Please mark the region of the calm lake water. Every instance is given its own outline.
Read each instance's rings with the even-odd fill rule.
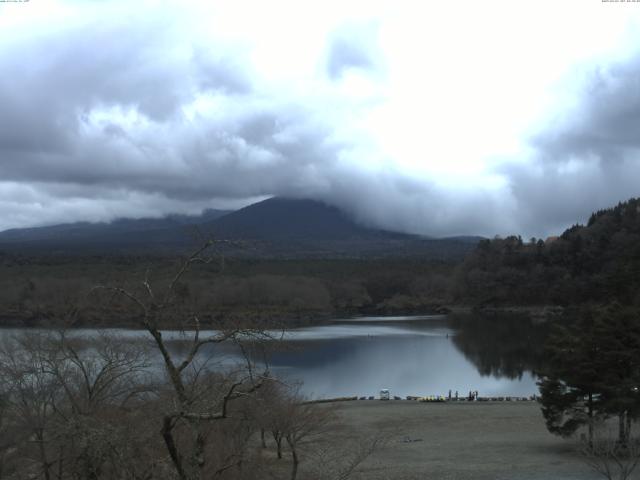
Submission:
[[[500,371],[482,371],[463,350],[457,341],[460,331],[445,316],[424,316],[420,317],[373,317],[338,321],[329,325],[301,329],[291,334],[284,348],[278,349],[271,356],[272,371],[277,375],[289,379],[303,381],[302,391],[309,396],[320,397],[377,395],[381,388],[388,388],[392,395],[447,395],[450,390],[464,396],[471,390],[477,390],[481,396],[531,395],[537,393],[536,380],[526,368],[510,376]]]
[[[464,396],[471,390],[477,390],[480,396],[527,396],[537,393],[536,380],[531,371],[538,357],[538,328],[529,321],[521,318],[482,319],[478,317],[414,316],[410,317],[372,317],[338,320],[326,325],[297,329],[287,332],[282,341],[270,342],[267,357],[271,373],[290,382],[302,381],[301,392],[313,398],[377,395],[382,388],[388,388],[392,395],[447,395],[450,390]],[[213,357],[217,365],[231,365],[241,360],[238,350],[231,346],[214,346],[202,353]],[[143,341],[149,337],[144,332],[132,330],[110,331],[135,340]],[[170,346],[178,356],[181,351],[181,334],[167,331],[165,338],[176,340]],[[82,330],[74,333],[80,335],[95,334],[90,330]],[[264,357],[253,352],[254,360],[260,363]],[[5,335],[17,330],[3,330]]]

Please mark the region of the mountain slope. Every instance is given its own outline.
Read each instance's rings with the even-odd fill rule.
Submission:
[[[243,255],[291,257],[348,257],[425,256],[434,259],[461,259],[479,241],[479,237],[436,239],[366,227],[355,222],[339,209],[314,200],[289,199],[276,197],[251,205],[210,223],[206,227],[214,238],[236,239],[243,240],[244,248],[236,253]]]
[[[106,224],[80,223],[0,232],[0,251],[24,251],[43,250],[69,254],[111,254],[144,253],[167,254],[187,251],[204,238],[234,240],[242,242],[241,248],[224,247],[224,252],[230,255],[298,258],[309,257],[411,256],[416,255],[443,259],[462,258],[480,238],[469,237],[448,239],[433,239],[364,227],[351,220],[340,210],[317,201],[279,198],[272,198],[231,213],[211,211],[200,217],[187,217],[175,216],[162,219],[121,220]]]
[[[372,229],[358,225],[337,208],[312,200],[300,200],[275,197],[246,207],[230,214],[211,223],[212,230],[226,237],[233,236],[266,240],[287,239],[303,239],[344,240],[356,238],[403,238],[407,235]]]
[[[16,249],[19,245],[29,248],[56,246],[84,247],[99,246],[106,248],[110,245],[117,249],[130,244],[137,244],[151,241],[155,243],[159,240],[170,244],[183,242],[185,229],[215,220],[229,213],[228,211],[210,209],[204,211],[201,215],[193,216],[175,214],[160,218],[124,219],[117,219],[111,222],[103,222],[97,223],[83,222],[19,229],[12,229],[0,232],[0,248]]]

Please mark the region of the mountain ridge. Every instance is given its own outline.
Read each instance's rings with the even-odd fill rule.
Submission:
[[[432,258],[462,258],[481,237],[466,237],[437,239],[367,227],[359,224],[338,208],[315,200],[273,197],[232,212],[211,210],[199,216],[175,216],[158,219],[121,219],[108,223],[81,222],[28,229],[16,229],[0,232],[0,250],[19,251],[48,250],[55,253],[151,253],[168,254],[187,251],[194,246],[194,240],[210,238],[241,241],[244,248],[223,247],[224,253],[243,256],[315,257],[393,256],[422,255]]]

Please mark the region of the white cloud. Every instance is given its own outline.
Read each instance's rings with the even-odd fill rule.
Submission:
[[[619,154],[623,136],[608,134],[594,154],[593,132],[640,114],[626,99],[633,87],[625,65],[634,72],[638,52],[632,48],[640,6],[579,1],[396,2],[193,2],[40,0],[36,2],[0,4],[0,71],[12,73],[0,77],[0,174],[3,179],[0,228],[73,220],[149,215],[197,209],[267,195],[289,195],[318,197],[347,209],[363,221],[385,227],[429,234],[502,233],[545,234],[574,222],[593,209],[638,193],[626,179],[637,173],[637,148],[626,148],[623,161],[615,166],[601,162],[608,154]],[[609,109],[588,100],[600,91]],[[599,194],[585,195],[587,185]]]

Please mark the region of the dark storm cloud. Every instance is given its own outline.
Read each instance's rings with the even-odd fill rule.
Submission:
[[[296,99],[258,86],[241,47],[217,42],[199,43],[166,14],[155,15],[145,11],[122,22],[118,15],[103,15],[59,28],[49,25],[34,35],[0,45],[0,69],[12,75],[0,75],[0,228],[80,220],[106,220],[121,216],[159,215],[175,211],[194,212],[206,207],[268,195],[317,198],[345,209],[366,224],[433,235],[492,230],[499,225],[475,215],[479,204],[489,212],[501,207],[497,199],[482,193],[453,193],[434,186],[429,181],[411,179],[395,169],[369,170],[362,167],[368,153],[358,153],[357,141],[345,142],[331,114],[332,107],[320,98]],[[337,82],[347,69],[375,70],[380,64],[375,55],[377,26],[371,23],[347,24],[333,33],[327,44],[327,73]]]
[[[272,194],[303,194],[326,182],[321,169],[336,159],[341,145],[329,139],[332,132],[305,107],[254,95],[248,73],[241,63],[241,53],[218,44],[208,48],[180,41],[180,35],[163,16],[139,18],[133,31],[108,18],[60,30],[54,29],[0,50],[0,66],[13,74],[0,77],[0,211],[5,211],[3,227],[78,219],[72,215],[103,219],[108,216],[155,212],[204,208],[214,199],[243,199]],[[189,115],[184,112],[205,96],[214,106]],[[138,209],[117,212],[133,196],[141,203]],[[39,215],[38,208],[49,210],[49,215]],[[83,208],[64,208],[70,202]],[[113,208],[101,207],[115,201]],[[210,52],[228,52],[220,56]]]
[[[215,41],[198,42],[167,15],[144,12],[122,21],[117,15],[106,15],[58,28],[53,24],[33,35],[0,45],[0,72],[0,99],[0,228],[80,220],[107,220],[121,216],[143,216],[192,211],[269,195],[315,198],[340,207],[368,225],[429,235],[517,233],[551,234],[587,216],[590,211],[638,194],[640,134],[640,60],[596,73],[573,110],[533,138],[531,162],[505,163],[498,172],[509,186],[480,188],[443,186],[434,178],[413,178],[392,166],[368,168],[368,155],[375,156],[364,140],[343,134],[345,120],[333,112],[341,102],[315,93],[297,97],[260,79],[251,69],[251,61],[241,46]],[[345,24],[329,37],[321,71],[326,89],[339,88],[345,72],[355,69],[374,77],[381,69],[375,23]],[[421,157],[437,156],[426,142]]]
[[[149,192],[161,192],[171,197],[183,199],[206,199],[212,196],[247,197],[295,187],[298,182],[309,184],[311,174],[316,167],[335,158],[338,146],[327,141],[321,126],[304,123],[309,121],[299,112],[282,109],[272,113],[251,113],[217,122],[193,124],[183,127],[173,124],[159,129],[158,134],[167,136],[161,141],[146,142],[128,138],[119,127],[110,126],[88,138],[76,138],[71,151],[65,155],[36,150],[7,153],[13,160],[0,165],[3,179],[16,181],[65,182],[72,184],[113,186]],[[278,134],[286,137],[279,141]]]
[[[640,63],[640,58],[636,57],[630,63],[597,69],[591,73],[583,92],[583,97],[578,107],[563,119],[558,132],[545,132],[534,139],[534,144],[550,155],[551,162],[566,159],[572,156],[594,156],[603,162],[613,162],[624,158],[626,154],[640,148]]]
[[[227,58],[213,58],[199,50],[179,57],[172,42],[166,38],[171,26],[162,18],[149,19],[141,17],[134,30],[116,22],[93,22],[70,28],[61,33],[57,31],[46,32],[0,50],[0,62],[3,72],[11,73],[0,77],[0,122],[4,127],[0,133],[0,145],[17,149],[33,150],[38,146],[47,151],[68,150],[70,137],[77,133],[82,116],[96,107],[118,106],[135,108],[150,119],[156,121],[166,121],[198,91],[219,89],[228,92],[247,92],[249,83]]]
[[[168,27],[163,19],[143,20],[134,31],[119,25],[92,23],[58,32],[47,33],[21,43],[19,48],[0,49],[0,63],[2,70],[12,74],[0,76],[0,152],[3,160],[0,166],[1,178],[6,181],[67,181],[71,183],[117,183],[151,184],[167,175],[162,170],[165,143],[161,140],[133,138],[123,126],[105,120],[97,130],[90,117],[96,111],[112,109],[133,110],[165,134],[180,128],[183,121],[180,109],[194,99],[197,94],[222,92],[226,95],[245,94],[250,91],[250,83],[239,68],[227,58],[216,58],[199,49],[181,56],[173,55],[174,46],[165,38]],[[194,138],[196,154],[199,146],[210,148],[217,138],[217,148],[229,151],[235,147],[233,139],[219,133],[225,131],[225,125],[210,124],[201,129],[202,139]]]
[[[570,224],[584,222],[592,211],[614,205],[618,202],[640,194],[640,54],[628,62],[607,67],[600,66],[592,70],[579,94],[575,107],[561,114],[543,130],[532,138],[531,145],[534,150],[533,161],[528,164],[501,168],[510,182],[511,190],[518,207],[520,230],[533,233],[560,232]]]
[[[414,179],[399,172],[388,171],[384,172],[341,171],[334,171],[329,184],[319,192],[316,196],[343,208],[363,224],[397,231],[435,236],[465,235],[472,234],[493,235],[497,232],[512,229],[516,226],[511,223],[511,216],[500,195],[484,190],[455,190],[438,186],[432,182]]]

